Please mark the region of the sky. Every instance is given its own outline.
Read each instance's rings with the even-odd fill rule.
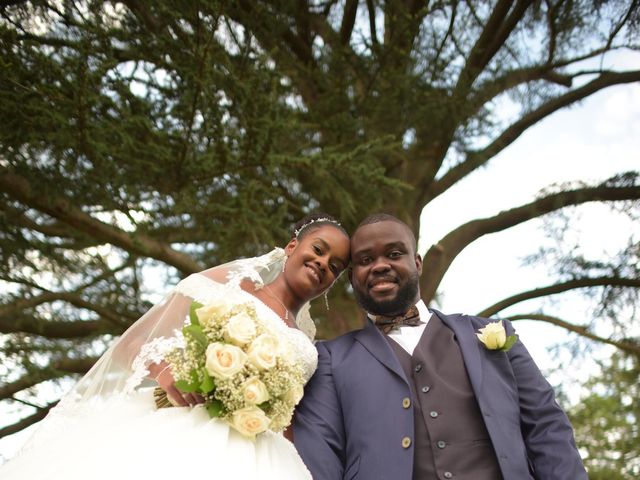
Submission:
[[[559,111],[532,127],[482,169],[467,177],[431,203],[422,211],[418,250],[422,253],[453,229],[473,219],[492,216],[503,210],[531,202],[540,190],[554,183],[575,180],[604,180],[618,173],[640,169],[640,87],[637,83],[612,87],[589,97],[578,105]],[[510,295],[554,283],[546,266],[523,266],[523,258],[549,243],[544,234],[542,219],[536,219],[508,230],[483,237],[466,248],[454,261],[440,286],[440,308],[447,313],[460,312],[473,314]],[[580,242],[585,251],[594,255],[611,253],[633,232],[640,238],[640,226],[632,224],[621,215],[614,215],[606,208],[592,204],[580,208],[581,220],[576,224]],[[533,321],[518,321],[515,325],[521,338],[542,370],[548,370],[557,363],[547,349],[568,338],[563,329]],[[566,302],[561,301],[547,309],[549,313],[560,313],[565,320],[579,324],[585,307],[576,294],[570,294]],[[615,64],[618,69],[640,68],[640,54],[617,54]],[[531,313],[540,306],[534,302],[512,307],[504,314]],[[578,373],[582,379],[592,370],[591,363]],[[556,383],[562,382],[562,378],[555,376]]]
[[[579,104],[556,113],[531,128],[482,169],[469,176],[426,207],[422,213],[419,252],[424,253],[428,247],[454,228],[472,219],[493,215],[502,210],[532,201],[539,190],[553,183],[579,179],[603,180],[617,173],[640,169],[640,84],[613,87],[591,96]],[[553,283],[544,266],[523,267],[521,259],[546,243],[541,220],[534,220],[507,231],[487,236],[475,242],[461,253],[451,266],[440,287],[441,296],[438,308],[448,313],[460,312],[475,313],[510,294]],[[582,208],[581,243],[590,251],[596,253],[613,249],[633,230],[640,236],[640,228],[609,214],[605,208]],[[547,349],[569,337],[559,328],[530,321],[519,321],[516,325],[519,335],[542,370],[547,373],[557,362]],[[553,305],[553,313],[561,313],[566,320],[579,323],[585,307],[575,295],[570,295],[570,300]],[[0,460],[12,457],[29,435],[27,431],[0,440]],[[621,69],[640,68],[640,54],[623,54],[616,57],[616,66]],[[573,373],[583,379],[593,372],[593,363],[586,362],[583,369]],[[560,384],[566,371],[549,375],[552,384]],[[524,305],[509,311],[527,313],[534,309]],[[0,409],[0,424],[9,423]]]

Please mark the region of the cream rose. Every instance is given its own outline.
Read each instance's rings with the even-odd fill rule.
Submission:
[[[253,341],[250,346],[248,352],[249,361],[260,370],[265,370],[275,367],[280,345],[278,338],[270,334],[262,334]]]
[[[488,323],[485,327],[479,329],[479,333],[476,334],[480,341],[490,350],[495,350],[502,349],[505,345],[507,339],[505,330],[501,321]]]
[[[271,421],[260,408],[253,406],[251,407],[247,407],[233,412],[231,419],[231,424],[238,432],[248,437],[252,437],[267,430]]]
[[[229,319],[224,329],[224,338],[229,342],[239,346],[242,346],[250,342],[252,338],[256,335],[256,326],[254,321],[250,316],[243,312],[242,312],[235,315]]]
[[[229,311],[230,307],[229,302],[218,300],[194,310],[197,316],[200,323],[206,325],[210,325],[215,323],[217,317],[219,317],[225,314]]]
[[[232,377],[242,369],[246,361],[247,356],[240,348],[233,345],[218,343],[212,343],[207,347],[205,368],[211,376],[220,379],[227,379]]]
[[[299,403],[302,398],[304,393],[304,388],[300,385],[294,385],[290,390],[286,392],[284,396],[284,400],[288,403],[295,406]]]
[[[260,404],[270,399],[270,396],[266,386],[263,382],[256,377],[252,377],[245,381],[242,387],[242,391],[245,401],[251,404],[255,405]]]

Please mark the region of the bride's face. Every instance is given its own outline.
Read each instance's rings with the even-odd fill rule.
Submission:
[[[349,239],[344,232],[330,225],[323,225],[305,233],[300,239],[290,241],[285,250],[289,257],[286,264],[285,275],[289,285],[298,297],[306,301],[318,296],[331,286],[348,264],[350,255],[350,246]]]

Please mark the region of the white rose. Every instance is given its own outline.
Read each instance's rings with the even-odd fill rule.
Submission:
[[[501,321],[488,323],[485,327],[479,329],[479,333],[476,334],[480,341],[490,350],[497,350],[503,348],[506,342],[506,332]]]
[[[266,370],[275,367],[279,349],[279,342],[278,338],[270,334],[262,334],[255,339],[251,344],[248,351],[249,361],[259,369]]]
[[[229,342],[239,346],[242,346],[250,342],[256,333],[256,328],[254,320],[250,316],[243,312],[235,315],[229,319],[224,331],[224,338]]]
[[[266,386],[263,382],[256,377],[252,377],[245,382],[242,387],[242,390],[245,401],[251,404],[255,405],[260,404],[270,399],[270,396]]]
[[[286,392],[284,396],[284,400],[289,404],[294,406],[298,404],[302,398],[304,393],[304,388],[300,385],[294,385],[291,389]]]
[[[248,437],[252,437],[267,430],[271,421],[260,408],[253,406],[251,407],[247,407],[233,412],[231,420],[231,425],[240,433]]]
[[[242,369],[246,361],[247,356],[240,348],[232,345],[217,343],[212,343],[207,347],[206,354],[206,361],[205,365],[206,369],[211,376],[221,379],[227,379],[232,377]]]
[[[230,305],[228,302],[221,300],[217,300],[195,310],[197,316],[200,323],[204,325],[210,325],[216,322],[218,317],[222,316],[227,313],[230,309]]]

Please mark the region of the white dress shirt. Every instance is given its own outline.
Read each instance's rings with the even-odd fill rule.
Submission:
[[[390,338],[400,345],[407,352],[412,355],[415,348],[420,340],[423,333],[432,314],[421,299],[416,304],[419,313],[420,319],[423,323],[417,326],[400,326],[393,329],[387,334]]]

